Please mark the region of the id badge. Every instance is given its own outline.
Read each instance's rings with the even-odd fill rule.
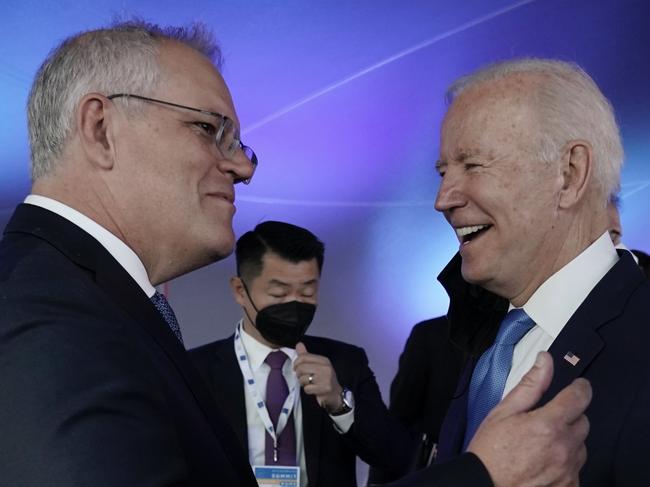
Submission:
[[[280,466],[258,465],[254,465],[253,470],[259,487],[300,487],[300,468],[296,466]]]

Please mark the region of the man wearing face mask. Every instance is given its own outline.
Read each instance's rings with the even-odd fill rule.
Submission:
[[[202,346],[190,352],[246,450],[259,480],[279,475],[289,478],[299,478],[297,485],[315,487],[335,487],[356,486],[356,455],[371,465],[392,469],[403,469],[409,462],[415,438],[388,414],[363,349],[335,340],[304,335],[315,313],[325,246],[309,230],[287,223],[268,221],[258,225],[239,239],[236,246],[237,276],[230,279],[234,299],[243,308],[243,315],[231,337]]]

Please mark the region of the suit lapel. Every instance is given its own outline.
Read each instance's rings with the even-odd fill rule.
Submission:
[[[301,396],[303,436],[305,452],[307,474],[310,485],[317,485],[317,481],[319,472],[322,420],[323,420],[323,413],[314,396],[308,396],[301,388],[300,397]]]
[[[303,435],[306,463],[306,467],[309,484],[318,486],[319,470],[319,465],[321,461],[321,437],[324,419],[325,415],[316,400],[314,396],[306,395],[301,387],[300,397],[301,399]],[[311,353],[326,355],[317,344],[309,336],[305,336],[302,341]]]
[[[86,269],[93,277],[98,287],[102,289],[114,303],[124,311],[140,326],[144,329],[164,352],[173,364],[191,392],[215,433],[223,442],[225,455],[240,472],[250,471],[247,462],[243,465],[240,453],[227,446],[236,440],[232,430],[220,416],[215,402],[186,352],[153,304],[138,285],[124,269],[99,242],[89,234],[66,219],[48,210],[30,204],[20,204],[4,232],[16,232],[32,234],[47,241],[79,266]]]
[[[462,448],[466,427],[467,407],[469,388],[472,375],[476,362],[474,358],[469,358],[459,379],[458,384],[451,403],[441,427],[437,451],[436,462],[442,462],[448,460],[460,454]]]
[[[558,392],[578,377],[582,376],[590,364],[598,355],[605,345],[598,331],[599,328],[610,323],[622,314],[629,295],[644,282],[644,278],[628,251],[619,251],[619,260],[594,288],[567,323],[549,349],[554,361],[554,376],[551,384],[539,404],[544,404],[554,397]]]
[[[245,395],[243,377],[236,358],[233,341],[235,337],[232,336],[222,342],[221,346],[215,351],[215,357],[210,372],[210,379],[213,383],[215,394],[219,399],[219,407],[233,429],[245,451],[248,452],[248,440]]]
[[[583,322],[583,317],[578,314],[573,316],[548,350],[553,357],[554,367],[554,373],[552,382],[539,404],[544,404],[554,397],[558,392],[577,378],[583,375],[584,371],[600,352],[604,345],[603,341],[596,331],[588,326],[589,321]]]

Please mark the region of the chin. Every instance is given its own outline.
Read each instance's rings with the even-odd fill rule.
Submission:
[[[208,222],[204,222],[200,230],[200,234],[196,235],[196,243],[201,246],[202,250],[200,253],[208,255],[207,259],[212,262],[226,258],[233,252],[235,244],[235,236],[233,231],[231,218],[223,218],[219,220]]]
[[[233,232],[229,228],[228,232],[228,236],[222,234],[218,240],[214,242],[211,247],[211,251],[212,261],[216,261],[221,260],[227,257],[233,253],[235,244],[235,238]]]
[[[486,276],[485,269],[481,269],[477,266],[468,264],[463,260],[461,268],[461,273],[464,280],[470,284],[481,285],[485,283],[490,280]]]

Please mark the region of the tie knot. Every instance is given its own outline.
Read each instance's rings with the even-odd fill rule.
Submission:
[[[534,322],[526,313],[522,308],[510,310],[502,322],[495,341],[496,345],[511,345],[515,344],[534,326]]]
[[[150,299],[167,324],[182,344],[183,342],[181,331],[176,317],[171,306],[164,295],[156,290],[154,294]]]
[[[264,361],[273,369],[281,369],[285,362],[288,357],[285,353],[280,350],[278,350],[269,353]]]
[[[158,309],[159,305],[161,307],[170,307],[170,306],[166,298],[163,294],[156,290],[154,294],[150,299],[152,300]]]

